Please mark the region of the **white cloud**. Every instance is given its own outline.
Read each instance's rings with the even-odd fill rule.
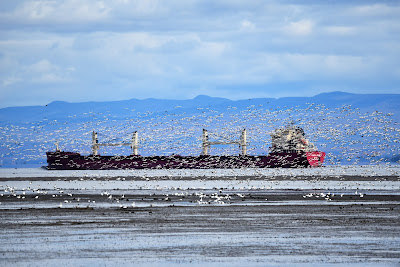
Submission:
[[[36,1],[32,2],[28,2],[24,3],[23,4],[19,9],[18,8],[15,15],[18,17],[24,17],[27,19],[34,20],[38,20],[46,18],[50,16],[54,13],[55,9],[55,2],[49,1]]]
[[[48,61],[49,60],[44,59],[27,67],[27,71],[30,72],[32,72],[36,74],[40,74],[54,71],[58,71],[59,68],[56,66],[52,64]]]
[[[6,78],[2,80],[2,84],[5,88],[6,87],[19,82],[21,81],[21,78],[15,77],[16,76],[12,76],[10,77],[6,77]]]
[[[269,83],[291,81],[315,81],[320,80],[333,81],[337,79],[343,79],[347,81],[363,79],[368,80],[377,78],[376,67],[382,64],[381,59],[376,57],[345,56],[312,54],[306,54],[278,53],[274,54],[268,53],[262,53],[246,64],[241,71],[247,79],[253,76],[252,81],[258,83]]]
[[[276,83],[314,83],[328,88],[331,82],[348,89],[355,84],[360,88],[373,82],[378,85],[384,80],[392,84],[399,84],[398,68],[400,40],[399,20],[394,15],[399,6],[383,4],[368,6],[349,3],[343,5],[339,3],[309,4],[256,1],[249,3],[241,1],[201,1],[195,0],[179,1],[139,0],[97,1],[93,0],[21,1],[15,10],[0,14],[0,88],[0,99],[3,88],[40,88],[43,95],[61,94],[61,88],[74,88],[74,96],[63,93],[62,97],[74,97],[74,102],[81,96],[87,99],[96,93],[96,100],[137,97],[173,97],[175,91],[182,98],[205,92],[219,92],[219,97],[229,93],[229,88],[267,87]],[[262,89],[248,90],[248,94],[262,96]],[[289,89],[281,95],[290,95],[294,90]],[[231,94],[240,95],[233,88]]]
[[[36,83],[54,83],[67,82],[69,79],[69,77],[74,70],[74,67],[61,67],[56,65],[52,63],[46,59],[44,59],[25,67],[21,67],[21,72],[18,80],[21,81]]]
[[[369,16],[376,16],[395,15],[399,15],[400,10],[398,6],[390,6],[386,4],[382,3],[378,3],[374,4],[357,6],[351,8],[351,12],[356,15]]]
[[[344,35],[342,36],[350,35],[354,34],[356,32],[356,28],[351,26],[327,26],[329,27],[325,27],[325,31],[329,34],[338,35]]]
[[[216,61],[228,48],[229,50],[229,45],[228,43],[218,42],[211,42],[203,41],[194,51],[199,57],[215,59]]]
[[[295,35],[299,35],[304,36],[308,35],[312,33],[314,24],[311,20],[305,19],[297,21],[293,22],[292,22],[284,28],[289,34]]]
[[[61,76],[57,74],[53,73],[44,73],[38,76],[39,77],[35,77],[31,80],[34,82],[43,83],[54,83],[61,82],[65,80],[64,77]]]
[[[168,11],[167,5],[161,1],[157,0],[149,0],[145,1],[138,0],[129,2],[129,8],[130,6],[129,12],[131,12],[136,16],[141,16],[158,15],[162,13],[164,13]]]
[[[241,21],[240,25],[240,29],[244,31],[250,31],[250,32],[255,30],[256,28],[255,24],[250,21],[246,19],[245,19]]]
[[[73,24],[103,20],[107,18],[110,9],[103,1],[87,0],[66,0],[62,1],[44,0],[38,0],[36,1],[26,1],[19,5],[13,13],[9,14],[1,14],[11,20],[15,20],[19,23],[23,22],[28,23],[69,23]]]

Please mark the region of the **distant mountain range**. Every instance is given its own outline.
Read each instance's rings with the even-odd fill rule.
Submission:
[[[55,101],[43,106],[10,107],[0,109],[0,124],[9,123],[30,122],[45,119],[67,119],[71,116],[78,115],[82,118],[91,118],[90,113],[96,113],[110,111],[114,115],[126,117],[126,110],[134,110],[138,112],[161,112],[175,110],[178,106],[181,110],[192,111],[198,108],[215,108],[219,110],[223,110],[227,107],[232,106],[242,109],[250,105],[262,105],[266,108],[305,106],[310,103],[321,104],[329,108],[336,108],[345,105],[349,105],[362,110],[378,110],[392,112],[399,110],[400,102],[400,94],[356,94],[340,92],[333,92],[329,93],[324,93],[311,97],[258,98],[234,101],[224,98],[212,97],[204,95],[200,95],[193,99],[187,100],[175,100],[155,99],[151,98],[142,100],[134,99],[119,101],[70,103],[62,101]]]
[[[20,167],[45,165],[45,151],[54,150],[54,143],[58,142],[63,150],[70,150],[90,154],[91,131],[99,132],[99,141],[116,142],[130,139],[133,132],[138,130],[140,138],[140,150],[141,155],[169,154],[196,155],[200,153],[200,138],[202,129],[207,128],[214,139],[237,139],[241,129],[247,128],[249,136],[249,154],[266,154],[270,143],[269,134],[273,129],[294,123],[304,128],[310,139],[322,150],[328,152],[327,164],[363,164],[397,160],[400,153],[400,94],[355,94],[340,92],[318,94],[313,97],[258,98],[234,101],[224,98],[211,97],[202,95],[190,100],[134,99],[122,101],[74,103],[56,101],[44,106],[10,107],[0,109],[0,165],[7,167]],[[219,154],[237,154],[239,150],[233,146],[214,147],[210,153]],[[112,154],[117,153],[125,154],[130,152],[123,148],[105,148],[100,153]]]

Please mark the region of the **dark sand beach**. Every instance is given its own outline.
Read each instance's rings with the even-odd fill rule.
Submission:
[[[0,250],[0,266],[41,266],[46,265],[77,266],[119,266],[170,266],[183,265],[205,266],[306,266],[318,264],[340,266],[397,266],[400,262],[400,197],[398,176],[363,177],[365,176],[297,177],[273,177],[268,181],[264,178],[251,176],[217,177],[218,182],[211,182],[194,177],[178,177],[168,180],[162,177],[58,177],[3,177],[1,181],[0,227],[2,231],[3,243]],[[204,186],[196,188],[196,182]],[[189,184],[194,188],[184,188]]]

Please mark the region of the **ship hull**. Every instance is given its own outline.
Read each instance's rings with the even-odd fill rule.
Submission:
[[[258,156],[179,156],[175,155],[169,156],[148,156],[144,157],[135,155],[127,156],[103,156],[95,155],[83,156],[78,153],[70,152],[47,152],[47,168],[51,170],[101,170],[124,169],[220,169],[253,168],[275,168],[279,167],[286,168],[313,167],[321,166],[325,157],[325,152],[313,151],[315,152],[273,152],[268,155]]]

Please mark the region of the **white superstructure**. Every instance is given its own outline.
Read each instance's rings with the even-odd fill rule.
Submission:
[[[274,152],[285,151],[300,151],[309,152],[317,150],[316,146],[305,138],[304,130],[300,127],[291,125],[287,127],[277,129],[271,134],[272,142],[271,150]]]

